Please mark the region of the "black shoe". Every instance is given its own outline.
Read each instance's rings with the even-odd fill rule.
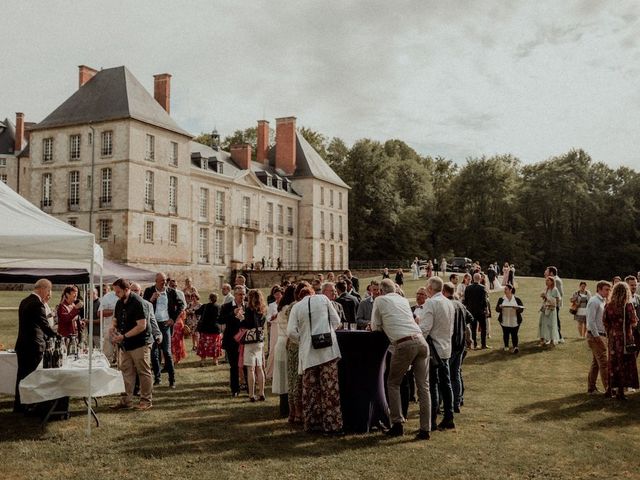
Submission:
[[[138,390],[134,390],[133,395],[134,396],[139,397],[140,395],[140,391]]]
[[[156,379],[154,379],[153,385],[156,386],[160,385],[161,384],[161,380],[158,378]]]
[[[454,410],[453,408],[454,413],[460,413],[460,408],[458,406],[454,406]]]
[[[415,437],[415,440],[429,440],[430,438],[430,432],[429,432],[425,430],[419,430]]]
[[[444,420],[437,426],[438,430],[444,430],[455,429],[455,425],[453,420]]]
[[[401,423],[396,423],[392,425],[392,427],[385,432],[386,435],[392,437],[396,437],[404,435],[403,426]]]
[[[231,395],[234,399],[235,398],[239,396],[239,392],[233,392],[232,391]]]

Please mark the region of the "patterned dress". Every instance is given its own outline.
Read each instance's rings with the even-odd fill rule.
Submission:
[[[633,304],[629,303],[625,306],[626,314],[626,322],[623,322],[623,313],[611,304],[606,305],[604,312],[603,319],[607,334],[608,346],[608,358],[609,388],[640,388],[635,353],[624,354],[624,340],[623,323],[626,323],[626,334],[627,344],[635,343],[634,332],[637,321],[636,313]]]
[[[338,358],[309,368],[304,371],[302,382],[303,395],[304,427],[306,432],[322,431],[327,433],[340,431],[343,427],[343,420],[341,410],[338,374]]]
[[[173,327],[173,331],[171,339],[171,347],[173,359],[174,364],[177,365],[182,359],[186,358],[187,354],[184,339],[184,322],[185,314],[186,313],[182,312],[176,321]]]
[[[298,372],[298,366],[299,360],[298,355],[300,346],[289,339],[287,346],[287,360],[288,382],[288,398],[290,415],[289,413],[289,421],[293,423],[300,423],[303,419],[295,416],[295,412],[298,411],[302,412],[302,377]]]

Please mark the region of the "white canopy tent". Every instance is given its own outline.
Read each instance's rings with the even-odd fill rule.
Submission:
[[[102,247],[96,245],[94,235],[74,227],[45,213],[15,192],[2,182],[0,182],[0,267],[85,268],[90,272],[90,292],[94,287],[93,282],[94,266],[102,273],[103,257]],[[89,307],[89,373],[87,434],[91,433],[91,384],[93,341],[93,309]]]

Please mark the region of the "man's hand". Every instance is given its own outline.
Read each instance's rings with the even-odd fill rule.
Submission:
[[[162,342],[162,338],[161,336],[157,336],[155,340],[158,345],[160,345]]]
[[[175,322],[171,319],[170,319],[166,321],[166,325],[169,327],[172,327],[173,326]]]
[[[157,300],[159,296],[158,292],[154,292],[150,300],[151,302],[155,302]]]

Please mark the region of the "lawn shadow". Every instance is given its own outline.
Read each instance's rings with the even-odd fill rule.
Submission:
[[[575,393],[569,396],[536,402],[514,408],[511,413],[520,414],[530,414],[530,420],[538,422],[561,421],[582,416],[592,412],[602,412],[602,419],[586,424],[587,429],[605,429],[613,427],[622,427],[640,423],[640,394],[632,395],[629,400],[622,402],[616,399],[606,398],[603,394],[591,395],[584,393]]]
[[[548,348],[539,347],[537,341],[532,341],[519,344],[519,353],[515,354],[503,351],[502,347],[488,350],[477,350],[468,352],[468,353],[464,360],[464,365],[485,365],[493,362],[500,361],[504,362],[509,361],[515,361],[519,358],[530,355],[542,353],[546,351],[552,351],[554,347]]]

